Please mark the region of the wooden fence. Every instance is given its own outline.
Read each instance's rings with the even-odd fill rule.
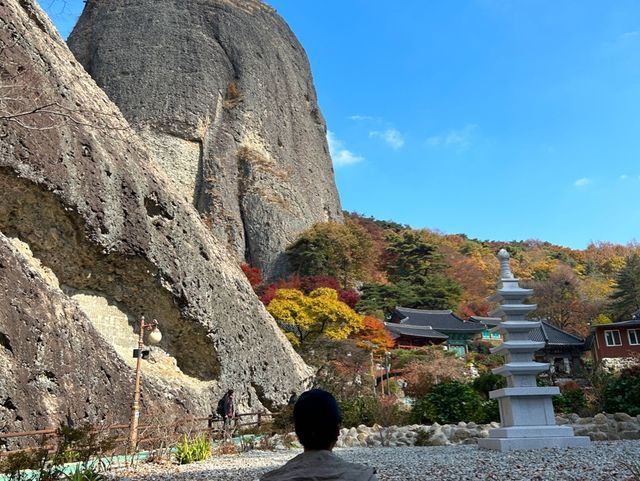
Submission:
[[[195,435],[203,433],[215,438],[223,433],[223,419],[215,416],[207,417],[185,417],[168,424],[142,424],[138,426],[138,449],[143,448],[149,449],[160,446],[165,447],[172,445],[185,435]],[[0,432],[0,457],[13,453],[40,449],[55,450],[59,439],[59,428],[49,428],[40,430],[17,432]],[[110,438],[118,447],[115,451],[122,451],[128,440],[130,425],[126,424],[115,424],[94,427],[89,431],[99,437]],[[233,432],[245,430],[252,427],[261,427],[267,419],[272,417],[273,413],[262,411],[237,414],[232,425]]]

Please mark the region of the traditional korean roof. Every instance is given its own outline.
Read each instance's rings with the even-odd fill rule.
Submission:
[[[583,347],[585,343],[584,339],[569,333],[551,324],[544,320],[541,320],[541,326],[537,329],[533,330],[529,335],[529,338],[534,341],[543,341],[548,345],[560,346],[561,345],[568,346]]]
[[[585,340],[579,337],[569,333],[551,324],[545,320],[540,320],[541,324],[538,328],[530,332],[529,339],[535,341],[540,341],[544,342],[548,345],[559,346],[585,346]],[[474,321],[484,325],[488,328],[496,327],[501,322],[501,318],[491,317],[472,316],[469,321]]]
[[[495,317],[470,316],[469,321],[478,322],[488,327],[494,327],[498,325],[502,320],[501,318]]]
[[[465,321],[458,317],[450,310],[425,310],[400,307],[396,307],[391,317],[393,323],[399,323],[405,325],[430,327],[433,329],[444,332],[478,333],[484,331],[484,326],[479,326],[478,323]]]
[[[608,329],[622,327],[640,327],[640,319],[632,319],[630,320],[610,323],[608,324],[604,324],[592,325],[592,329],[600,328],[604,328]]]
[[[384,322],[385,329],[389,331],[392,336],[395,339],[403,335],[407,336],[437,339],[447,339],[448,336],[428,326],[418,326]]]

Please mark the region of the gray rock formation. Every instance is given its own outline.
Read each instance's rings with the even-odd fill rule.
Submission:
[[[154,353],[157,363],[144,363],[144,389],[150,404],[158,403],[167,414],[209,414],[221,391],[233,386],[238,391],[241,410],[284,402],[291,390],[299,390],[311,373],[283,336],[258,299],[227,249],[206,229],[194,207],[182,198],[119,112],[78,63],[41,10],[30,0],[1,0],[0,13],[0,430],[42,428],[64,418],[68,411],[92,422],[103,416],[126,423],[132,388],[131,348],[137,343],[136,324],[141,315],[160,320],[164,338]]]
[[[284,263],[283,251],[303,231],[318,222],[341,219],[341,211],[327,145],[325,122],[319,110],[306,54],[294,35],[272,8],[256,0],[89,0],[69,40],[70,48],[98,84],[102,87],[144,139],[181,194],[198,208],[214,231],[231,246],[238,256],[261,268],[268,278],[281,273]]]

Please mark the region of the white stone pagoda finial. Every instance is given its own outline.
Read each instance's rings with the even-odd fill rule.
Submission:
[[[514,275],[511,271],[509,262],[510,256],[506,249],[503,248],[498,252],[497,257],[499,258],[501,270],[500,275],[500,279],[514,279]]]

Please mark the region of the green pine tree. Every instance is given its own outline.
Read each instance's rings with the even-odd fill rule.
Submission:
[[[633,254],[626,258],[625,264],[616,277],[616,285],[612,294],[610,295],[608,308],[612,318],[618,321],[629,320],[640,311],[640,256],[637,254]]]

